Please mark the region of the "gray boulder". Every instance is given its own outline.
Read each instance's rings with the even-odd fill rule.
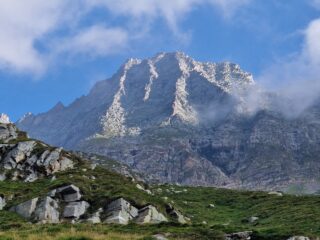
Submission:
[[[109,223],[128,224],[129,221],[138,216],[138,209],[131,205],[129,202],[122,198],[118,198],[107,205],[107,211],[106,209],[107,217],[104,222]]]
[[[139,210],[139,214],[137,218],[135,220],[136,223],[141,224],[151,223],[154,224],[168,221],[166,217],[161,213],[159,213],[157,209],[153,206],[151,205],[149,205]]]
[[[272,191],[267,193],[270,195],[281,196],[279,197],[283,196],[283,193],[278,191]]]
[[[49,193],[52,196],[60,197],[63,201],[68,202],[73,202],[81,200],[82,196],[78,187],[74,185],[69,185],[67,186],[61,187],[56,189]]]
[[[100,208],[87,219],[86,218],[86,222],[94,224],[101,223],[101,213],[104,211],[102,210],[104,209]]]
[[[6,200],[5,200],[4,196],[0,195],[0,211],[4,209],[2,208],[4,208],[6,204]]]
[[[187,223],[187,221],[185,217],[176,209],[170,204],[167,204],[166,209],[167,214],[177,220],[179,223],[183,224]]]
[[[39,198],[35,198],[17,205],[11,208],[10,207],[10,211],[15,212],[21,216],[27,219],[31,219],[33,213],[35,212]]]
[[[34,213],[34,220],[38,222],[39,223],[59,223],[59,206],[57,201],[49,197],[46,197],[40,201],[38,203]]]
[[[63,217],[65,218],[78,219],[83,215],[84,215],[86,211],[89,207],[91,205],[85,201],[81,201],[79,202],[71,202],[66,205],[63,212]]]
[[[49,197],[42,198],[44,199],[35,198],[20,204],[11,208],[10,211],[12,211],[29,220],[35,221],[39,223],[58,223],[59,221],[59,207],[58,202],[53,199]]]
[[[259,219],[259,217],[251,216],[253,217],[251,217],[247,220],[251,223],[256,223]]]

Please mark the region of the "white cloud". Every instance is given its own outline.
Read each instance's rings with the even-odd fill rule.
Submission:
[[[17,72],[23,72],[40,73],[45,71],[50,61],[55,61],[59,53],[69,54],[88,54],[92,56],[103,56],[114,53],[118,50],[125,49],[132,39],[144,34],[150,26],[142,26],[151,24],[160,18],[164,19],[175,36],[181,40],[189,36],[180,30],[179,23],[190,12],[199,6],[209,4],[220,9],[225,16],[230,16],[238,8],[249,2],[249,0],[54,0],[50,1],[38,0],[2,0],[0,10],[0,68]],[[124,17],[129,20],[119,26],[101,27],[105,25],[102,20],[84,28],[78,23],[85,19],[93,8],[103,8],[116,17]],[[130,29],[131,22],[137,22],[140,28]],[[44,47],[47,51],[40,51],[38,46]]]
[[[319,100],[320,92],[320,19],[316,19],[309,24],[307,28],[303,31],[304,41],[303,47],[301,48],[300,52],[295,53],[291,56],[280,60],[270,67],[266,69],[262,75],[258,79],[258,81],[268,88],[274,91],[278,91],[281,95],[286,97],[290,100],[286,103],[280,103],[280,106],[285,113],[290,116],[294,116],[298,115],[307,108],[311,106],[317,100]]]
[[[58,25],[61,18],[60,11],[65,5],[64,0],[49,1],[35,0],[30,0],[26,2],[23,2],[19,0],[1,0],[0,15],[0,63],[2,67],[8,67],[20,71],[42,71],[45,66],[43,56],[34,48],[35,40],[41,37],[48,32],[53,30]]]
[[[165,19],[171,29],[175,34],[180,34],[178,26],[179,21],[187,14],[199,6],[209,4],[222,10],[222,14],[226,17],[232,16],[234,12],[243,6],[249,4],[252,0],[115,0],[87,0],[87,5],[92,7],[97,6],[104,6],[111,12],[115,15],[121,15],[130,16],[136,19],[146,18],[153,19],[160,17]]]
[[[316,65],[320,66],[320,17],[319,19],[312,21],[309,25],[305,32],[306,39],[304,48],[303,57],[308,59],[312,65]]]
[[[252,1],[250,0],[208,0],[209,2],[215,6],[216,6],[221,9],[224,16],[229,18],[230,17],[240,8],[244,6],[249,4]]]
[[[86,29],[82,29],[78,33],[70,38],[66,38],[61,42],[59,44],[58,52],[65,52],[75,54],[83,54],[93,56],[103,56],[115,53],[124,50],[128,43],[128,36],[126,31],[120,28],[107,28],[99,25],[95,25]]]

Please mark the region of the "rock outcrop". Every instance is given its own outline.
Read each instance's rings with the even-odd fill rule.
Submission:
[[[87,202],[81,201],[81,196],[79,188],[73,185],[70,185],[56,189],[55,189],[50,192],[44,197],[38,197],[27,201],[10,208],[10,212],[11,211],[15,212],[25,218],[34,222],[41,223],[58,223],[64,220],[78,220],[86,211],[89,206]]]
[[[28,139],[26,133],[20,131],[12,124],[0,124],[0,172],[3,180],[7,177],[13,180],[22,180],[28,182],[36,181],[40,176],[50,176],[60,171],[63,171],[71,168],[75,165],[71,159],[73,157],[68,153],[64,152],[61,148],[53,148],[48,145],[41,142]]]
[[[11,123],[8,115],[7,115],[3,113],[1,113],[0,116],[0,124],[7,124]]]
[[[131,220],[141,224],[149,223],[154,224],[168,221],[166,217],[155,208],[154,206],[150,205],[139,210],[139,209],[135,207],[129,202],[123,198],[116,199],[110,202],[103,208],[102,207],[92,214],[88,211],[90,204],[82,199],[82,195],[80,189],[74,185],[68,185],[52,190],[44,197],[38,197],[19,204],[10,208],[10,211],[15,212],[25,218],[33,222],[42,223],[59,223],[65,221],[74,223],[78,222],[99,223],[128,224]]]

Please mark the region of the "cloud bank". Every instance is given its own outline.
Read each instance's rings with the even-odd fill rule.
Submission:
[[[303,43],[302,48],[291,56],[279,60],[274,64],[265,70],[262,75],[258,77],[258,82],[263,85],[265,89],[275,92],[287,99],[287,101],[281,102],[276,106],[286,114],[286,115],[294,117],[299,115],[306,109],[311,106],[317,101],[320,100],[320,18],[310,22],[308,26],[303,31]]]
[[[248,4],[250,0],[130,0],[55,0],[51,1],[35,0],[22,1],[18,0],[1,0],[0,17],[0,69],[18,72],[37,74],[44,73],[51,61],[56,61],[60,53],[73,55],[84,54],[93,57],[99,57],[117,53],[130,47],[130,42],[140,35],[144,34],[146,26],[142,28],[135,28],[133,32],[129,25],[134,21],[138,21],[140,25],[151,24],[158,19],[163,19],[176,37],[183,39],[186,35],[179,30],[179,22],[190,12],[200,6],[207,4],[221,10],[223,17],[229,17],[242,6]],[[93,23],[89,26],[82,26],[81,21],[85,20],[91,12],[97,9],[103,10],[105,15],[110,14],[116,18],[123,17],[129,19],[123,26],[110,26],[104,21]]]

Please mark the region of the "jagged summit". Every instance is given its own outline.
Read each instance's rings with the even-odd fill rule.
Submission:
[[[226,109],[240,101],[241,93],[254,85],[252,75],[242,70],[239,65],[227,62],[223,63],[205,63],[197,61],[181,52],[171,52],[169,53],[159,53],[148,59],[143,60],[131,58],[122,65],[116,74],[109,79],[99,82],[94,86],[89,95],[76,100],[71,106],[66,107],[60,102],[46,114],[41,114],[37,116],[28,116],[18,123],[21,127],[30,130],[36,125],[38,129],[42,128],[47,129],[47,124],[58,126],[64,133],[72,131],[72,138],[75,142],[94,136],[110,138],[120,136],[137,136],[147,129],[154,127],[167,126],[176,123],[191,125],[196,125],[204,123],[214,115],[212,112],[216,105],[225,106]],[[51,143],[66,144],[65,140],[56,142],[57,133],[48,134],[47,130],[43,131],[39,130],[40,135]],[[82,131],[84,126],[86,130]]]

